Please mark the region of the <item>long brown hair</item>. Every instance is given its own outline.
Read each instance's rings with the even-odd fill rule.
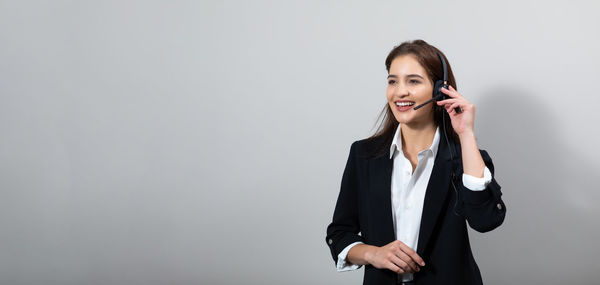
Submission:
[[[388,55],[385,61],[386,69],[389,75],[390,66],[392,62],[396,57],[409,54],[414,56],[422,67],[425,69],[432,85],[438,80],[443,80],[443,67],[439,57],[438,53],[442,55],[447,64],[448,80],[448,84],[458,90],[454,76],[449,62],[444,54],[438,49],[423,40],[415,40],[401,43],[393,48]],[[369,157],[378,157],[385,154],[389,154],[389,147],[399,123],[397,122],[387,101],[385,105],[378,117],[377,121],[381,121],[376,131],[371,137],[367,138],[368,141],[376,141],[375,147],[370,151]],[[433,114],[435,125],[441,127],[443,122],[443,116],[445,116],[445,112],[444,108],[434,103]],[[449,117],[446,117],[445,124],[446,133],[449,139],[458,142],[458,137],[451,124]]]

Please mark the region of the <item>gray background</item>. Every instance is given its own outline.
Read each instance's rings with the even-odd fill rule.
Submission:
[[[385,102],[385,55],[401,41],[422,38],[446,52],[457,78],[459,91],[477,106],[476,130],[480,146],[493,156],[508,212],[503,226],[485,235],[470,230],[473,250],[486,284],[597,284],[600,196],[593,182],[600,171],[597,99],[600,58],[598,2],[482,1],[408,1],[114,1],[0,1],[0,284],[361,284],[363,270],[337,273],[325,242],[325,228],[330,222],[350,144],[373,133],[377,117]]]

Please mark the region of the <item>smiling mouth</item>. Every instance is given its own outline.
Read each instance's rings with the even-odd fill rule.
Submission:
[[[395,102],[396,106],[402,107],[411,106],[415,104],[415,102]]]

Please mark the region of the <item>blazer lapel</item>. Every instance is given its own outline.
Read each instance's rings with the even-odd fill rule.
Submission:
[[[417,253],[422,257],[430,239],[436,223],[438,219],[449,189],[452,162],[450,159],[448,146],[446,144],[445,140],[440,139],[440,143],[439,148],[428,184],[425,195],[422,215],[419,235],[418,240]]]
[[[380,231],[374,236],[372,241],[374,245],[381,246],[395,240],[395,236],[392,217],[391,194],[391,178],[392,174],[393,160],[385,155],[381,157],[369,160],[369,197],[370,195],[369,212],[372,213],[372,221],[376,224],[375,227]]]

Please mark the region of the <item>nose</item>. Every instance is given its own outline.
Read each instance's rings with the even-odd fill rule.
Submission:
[[[408,96],[410,93],[408,86],[407,87],[405,83],[399,82],[396,84],[396,88],[394,90],[394,95],[401,98]]]

